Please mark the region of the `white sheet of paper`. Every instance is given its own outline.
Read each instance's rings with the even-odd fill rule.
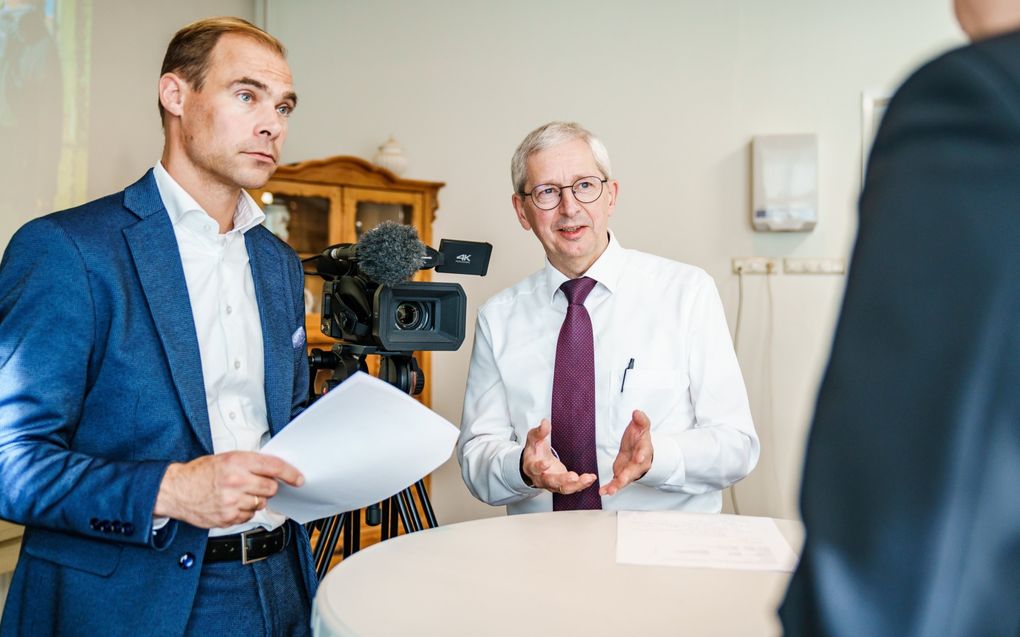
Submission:
[[[297,468],[305,477],[304,486],[293,488],[281,483],[277,495],[269,500],[267,507],[301,523],[364,507],[386,499],[413,484],[449,458],[458,435],[456,427],[405,393],[370,375],[358,372],[316,401],[262,448],[263,453],[280,457]]]
[[[650,512],[619,511],[617,527],[617,562],[627,564],[792,572],[797,562],[797,557],[771,518],[722,514],[703,514],[674,511]]]

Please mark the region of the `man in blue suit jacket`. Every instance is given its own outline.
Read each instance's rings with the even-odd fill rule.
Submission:
[[[12,238],[0,268],[0,516],[27,527],[0,629],[2,636],[55,634],[252,635],[307,634],[315,580],[303,527],[263,509],[281,481],[300,487],[303,477],[284,461],[257,453],[259,446],[296,416],[307,390],[302,269],[294,252],[259,224],[261,212],[243,189],[262,186],[274,171],[296,99],[282,44],[250,24],[235,18],[213,18],[184,27],[170,43],[158,89],[166,143],[160,164],[122,192],[30,222]]]
[[[1020,336],[1020,1],[956,0],[957,18],[975,43],[942,56],[915,73],[894,96],[875,141],[861,202],[859,235],[830,363],[821,389],[808,448],[801,503],[806,532],[805,550],[780,612],[787,636],[968,637],[1020,634]]]

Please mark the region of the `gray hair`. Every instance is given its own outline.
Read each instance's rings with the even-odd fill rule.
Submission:
[[[516,149],[511,162],[511,176],[515,194],[523,194],[526,178],[526,162],[531,155],[566,142],[581,138],[588,144],[597,167],[605,179],[612,179],[610,162],[608,152],[604,144],[592,133],[578,123],[554,121],[546,124],[530,132]]]

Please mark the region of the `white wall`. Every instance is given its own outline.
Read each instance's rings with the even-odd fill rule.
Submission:
[[[452,1],[423,3],[400,1],[275,0],[268,3],[268,28],[287,44],[301,104],[293,119],[285,159],[291,161],[340,154],[370,155],[392,133],[404,145],[411,162],[408,177],[444,181],[435,236],[479,240],[495,244],[488,278],[457,278],[469,294],[471,317],[480,302],[541,266],[542,254],[538,241],[518,227],[510,206],[509,157],[519,141],[532,128],[551,119],[579,120],[600,135],[608,146],[622,190],[613,226],[623,244],[702,266],[715,278],[733,326],[737,297],[736,278],[728,272],[732,255],[847,256],[855,228],[854,205],[859,181],[860,101],[863,90],[892,88],[923,59],[961,41],[947,0],[864,0],[852,3],[829,0],[749,0],[633,2]],[[794,517],[803,442],[844,278],[778,276],[773,279],[772,356],[769,360],[765,279],[748,280],[740,356],[765,452],[756,473],[737,489],[742,511]],[[820,151],[820,223],[811,234],[761,235],[749,230],[748,143],[754,134],[817,132]],[[471,338],[460,351],[433,356],[434,407],[453,422],[459,422]],[[435,476],[434,501],[442,522],[502,513],[473,500],[462,485],[454,460]]]

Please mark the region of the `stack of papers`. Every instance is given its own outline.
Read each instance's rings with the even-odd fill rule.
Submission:
[[[626,564],[793,572],[797,562],[796,556],[771,518],[718,514],[700,514],[671,511],[659,512],[644,512],[622,511],[618,513],[617,562]]]
[[[299,489],[280,483],[278,494],[268,501],[268,508],[301,523],[364,507],[386,499],[411,485],[435,469],[449,458],[458,435],[456,427],[405,393],[374,377],[358,372],[316,401],[262,448],[261,453],[277,456],[291,464],[304,475],[305,483]]]

